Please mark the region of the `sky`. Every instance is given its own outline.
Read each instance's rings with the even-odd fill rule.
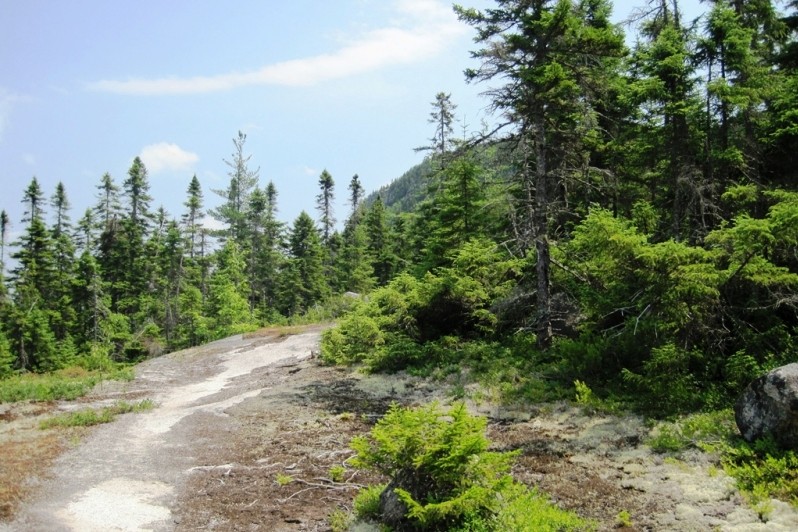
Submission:
[[[0,207],[12,217],[11,241],[22,232],[23,192],[35,175],[48,199],[59,181],[64,183],[75,223],[94,202],[101,176],[108,171],[120,186],[135,156],[140,156],[148,169],[154,210],[162,204],[174,219],[181,217],[191,176],[198,176],[208,209],[223,201],[212,190],[226,188],[237,131],[246,133],[245,153],[251,156],[250,169],[259,169],[261,187],[272,180],[277,188],[280,219],[291,223],[303,209],[315,216],[318,175],[326,168],[336,182],[336,216],[341,222],[348,215],[347,184],[356,173],[368,193],[392,181],[424,157],[413,149],[426,144],[434,132],[428,118],[435,95],[443,90],[457,106],[458,131],[478,131],[483,121],[490,122],[486,100],[479,95],[488,87],[465,83],[463,69],[477,66],[468,53],[475,48],[472,29],[455,18],[450,2],[438,0],[134,0],[0,0]],[[625,18],[640,1],[616,1],[616,21]],[[490,0],[460,1],[465,6],[483,8],[493,5]]]

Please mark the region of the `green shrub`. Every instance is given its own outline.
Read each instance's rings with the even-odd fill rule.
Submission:
[[[770,436],[749,444],[740,440],[724,450],[722,461],[725,471],[736,480],[739,488],[748,495],[754,504],[760,503],[771,497],[787,501],[798,506],[798,455],[795,451],[781,449]]]
[[[100,409],[85,409],[52,417],[44,420],[40,424],[40,429],[46,429],[58,427],[66,427],[89,426],[112,422],[118,415],[135,412],[140,412],[153,409],[156,404],[148,398],[137,403],[131,403],[124,401],[120,401],[111,406]]]
[[[438,358],[430,359],[426,346],[449,336],[472,338],[493,334],[498,320],[490,308],[496,299],[507,295],[513,283],[509,280],[517,268],[517,261],[505,259],[492,242],[476,240],[465,244],[456,254],[451,268],[439,268],[434,273],[428,272],[419,280],[408,274],[400,274],[387,285],[372,292],[366,300],[341,319],[337,327],[324,333],[322,341],[322,357],[326,362],[347,364],[363,362],[370,371],[394,371],[437,362]]]
[[[368,435],[354,438],[351,445],[357,453],[352,465],[378,471],[392,479],[387,487],[362,492],[356,503],[356,511],[359,516],[375,517],[389,525],[425,530],[532,530],[541,528],[526,528],[526,523],[547,524],[542,530],[571,530],[588,527],[586,522],[551,505],[546,499],[515,482],[509,474],[512,461],[518,452],[504,453],[488,451],[489,442],[484,434],[486,423],[484,418],[469,415],[461,402],[444,412],[436,402],[419,408],[407,409],[394,404]],[[403,517],[385,514],[385,505],[382,499],[394,499],[407,510]]]
[[[491,522],[491,527],[486,530],[495,531],[536,532],[553,532],[591,530],[596,529],[594,524],[556,506],[547,497],[535,490],[530,490],[518,484],[514,484],[512,488],[505,491],[503,495],[505,502]]]
[[[352,519],[351,515],[347,512],[339,509],[331,513],[328,518],[328,523],[332,532],[345,532],[349,529]]]
[[[698,448],[708,451],[723,450],[737,433],[732,409],[726,409],[711,412],[694,414],[682,417],[676,421],[660,423],[655,429],[654,434],[647,443],[656,452],[680,452],[690,448]]]
[[[380,495],[386,487],[385,483],[373,486],[367,486],[359,491],[355,499],[353,504],[355,515],[361,519],[378,519],[380,515]]]
[[[42,374],[27,373],[14,375],[4,379],[0,379],[0,403],[29,400],[36,401],[71,400],[85,395],[98,383],[103,380],[132,380],[133,372],[131,368],[115,364],[109,371],[89,371],[81,367],[67,368],[50,373]]]

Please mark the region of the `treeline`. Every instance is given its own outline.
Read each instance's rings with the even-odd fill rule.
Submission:
[[[798,191],[798,42],[798,4],[791,2],[789,15],[779,13],[772,2],[713,1],[705,15],[695,22],[685,20],[676,0],[654,1],[638,12],[636,43],[629,49],[622,29],[609,23],[611,5],[607,0],[501,1],[486,11],[455,6],[459,18],[476,30],[475,68],[466,72],[468,80],[486,83],[488,100],[498,119],[496,128],[469,139],[454,138],[455,105],[444,92],[432,103],[431,173],[426,179],[426,197],[413,211],[399,216],[397,227],[411,227],[403,258],[410,271],[382,289],[326,336],[323,352],[329,361],[362,361],[375,370],[418,365],[469,365],[495,376],[496,383],[537,397],[550,381],[580,379],[633,397],[659,412],[726,403],[748,381],[769,367],[798,360]]]
[[[478,67],[465,73],[471,81],[488,83],[487,98],[497,117],[496,127],[464,139],[455,136],[456,106],[447,93],[439,93],[432,104],[427,161],[403,181],[385,191],[397,212],[387,209],[379,195],[366,207],[357,175],[348,183],[349,213],[339,232],[332,207],[335,185],[327,171],[320,175],[315,218],[303,212],[289,228],[277,220],[277,192],[271,183],[262,189],[244,151],[244,135],[235,139],[228,189],[217,191],[224,203],[209,213],[226,227],[216,236],[203,228],[203,197],[198,181],[192,180],[180,220],[150,209],[145,167],[136,160],[119,190],[108,175],[100,183],[98,205],[71,227],[65,193],[60,186],[50,204],[50,226],[45,221],[43,196],[34,179],[26,193],[25,233],[13,247],[15,262],[0,299],[2,369],[47,370],[94,351],[125,360],[194,344],[300,313],[345,292],[372,293],[325,338],[324,355],[330,361],[362,361],[374,369],[397,369],[414,365],[479,367],[535,398],[551,381],[578,379],[628,392],[653,407],[682,408],[724,403],[748,380],[769,367],[797,360],[798,295],[798,4],[782,15],[771,2],[716,1],[698,22],[685,21],[675,0],[656,2],[639,15],[637,41],[629,50],[622,30],[608,21],[612,5],[605,0],[501,1],[485,12],[456,6],[459,18],[476,29]]]
[[[182,215],[173,218],[163,208],[153,209],[146,166],[136,157],[121,185],[106,173],[97,186],[97,203],[73,223],[66,188],[60,182],[48,202],[35,176],[24,192],[24,231],[16,242],[6,242],[11,220],[3,210],[0,259],[13,258],[12,267],[6,278],[4,265],[0,285],[0,376],[16,371],[50,371],[77,363],[101,364],[106,360],[130,361],[197,344],[304,313],[332,295],[349,291],[362,292],[387,279],[386,257],[394,256],[393,240],[386,236],[387,222],[380,201],[366,209],[363,205],[363,189],[356,174],[348,186],[350,211],[342,232],[336,231],[333,204],[335,186],[332,176],[325,170],[320,177],[317,201],[319,224],[303,211],[290,227],[278,220],[278,193],[272,182],[261,188],[257,170],[250,169],[245,149],[246,136],[240,133],[234,140],[235,151],[228,164],[230,181],[226,189],[212,191],[223,199],[220,206],[207,212],[200,182],[194,175],[188,186]],[[224,230],[210,231],[204,221],[208,215],[222,223]]]

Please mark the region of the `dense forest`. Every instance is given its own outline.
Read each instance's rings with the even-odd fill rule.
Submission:
[[[367,201],[357,174],[346,185],[349,213],[333,212],[336,182],[326,170],[319,176],[316,203],[289,225],[278,220],[278,191],[249,166],[245,134],[234,137],[227,189],[213,191],[223,202],[206,213],[204,192],[196,176],[187,183],[185,210],[178,218],[152,206],[146,166],[136,157],[121,185],[107,173],[97,181],[97,203],[73,222],[66,188],[59,184],[48,199],[34,177],[24,193],[23,235],[8,243],[9,218],[3,210],[0,259],[11,266],[0,270],[0,376],[22,371],[42,372],[97,360],[133,361],[312,312],[331,315],[343,307],[352,307],[323,341],[326,360],[363,363],[375,370],[459,364],[485,368],[504,356],[500,378],[534,398],[554,379],[581,379],[637,396],[642,407],[679,410],[727,404],[746,382],[768,368],[798,360],[798,5],[794,0],[782,14],[770,0],[715,0],[698,21],[685,20],[675,0],[653,1],[637,12],[634,43],[610,19],[609,0],[499,0],[485,12],[455,5],[457,16],[475,30],[474,68],[464,73],[470,82],[482,84],[496,123],[475,134],[456,134],[457,105],[445,91],[433,98],[425,162]],[[202,222],[207,215],[223,223],[224,230],[209,231]],[[369,294],[367,298],[340,297],[345,293]]]

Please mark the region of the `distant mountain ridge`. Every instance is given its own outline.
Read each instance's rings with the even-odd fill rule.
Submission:
[[[399,213],[410,212],[422,201],[426,198],[427,194],[425,183],[431,172],[430,158],[425,158],[422,162],[412,167],[401,176],[368,195],[365,200],[366,206],[370,206],[378,196],[382,198],[385,207],[391,211]]]

